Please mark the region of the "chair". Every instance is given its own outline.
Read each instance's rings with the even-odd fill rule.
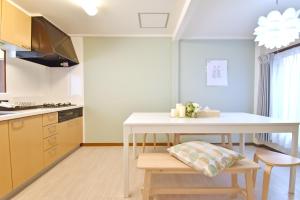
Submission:
[[[221,146],[223,146],[224,147],[232,150],[233,148],[232,139],[232,135],[230,133],[222,134],[210,134],[212,133],[208,134],[204,133],[198,134],[190,134],[186,133],[188,134],[175,134],[174,140],[174,144],[179,144],[180,142],[180,137],[182,136],[191,135],[189,136],[194,135],[192,136],[199,135],[214,135],[214,136],[216,135],[221,136]],[[226,139],[227,137],[227,141],[226,143]]]
[[[259,151],[258,149],[254,155],[254,160],[257,164],[260,161],[264,163],[265,165],[263,179],[263,181],[262,200],[267,200],[268,198],[269,187],[271,171],[274,166],[283,167],[290,167],[300,165],[300,159],[287,155],[280,153],[270,151],[266,150],[262,150],[260,149]],[[253,180],[254,186],[256,181],[257,170],[253,172]]]
[[[148,133],[145,133],[143,136],[142,150],[143,154],[145,151],[146,144]],[[153,134],[153,144],[155,151],[156,149],[157,140],[156,138],[156,134]],[[168,134],[166,134],[167,140],[167,146],[170,146],[170,135]]]

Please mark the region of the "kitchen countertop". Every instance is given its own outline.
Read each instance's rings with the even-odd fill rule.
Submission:
[[[11,113],[9,114],[0,115],[0,121],[4,121],[14,119],[31,116],[43,114],[54,112],[55,112],[72,109],[79,108],[83,108],[83,105],[80,105],[76,106],[71,106],[55,108],[42,108],[26,110],[14,111],[8,111],[5,113]]]

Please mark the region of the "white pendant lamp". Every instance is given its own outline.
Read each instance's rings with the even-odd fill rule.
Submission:
[[[98,10],[95,0],[80,0],[80,5],[85,12],[90,16],[95,16],[98,12]]]
[[[300,20],[299,16],[300,14],[300,10],[298,11],[294,8],[288,8],[283,14],[275,10],[270,12],[267,17],[261,16],[258,21],[258,26],[255,30],[254,35],[256,35],[255,41],[258,42],[258,46],[264,46],[269,49],[285,47],[299,38],[300,26]]]

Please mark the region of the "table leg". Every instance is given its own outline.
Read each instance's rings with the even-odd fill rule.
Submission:
[[[240,142],[239,146],[239,150],[241,154],[245,154],[245,134],[240,134],[239,139],[239,144]]]
[[[137,155],[136,148],[137,144],[136,146],[136,134],[134,134],[132,135],[133,145],[133,158],[136,159]]]
[[[128,128],[127,130],[124,126],[123,135],[123,167],[124,185],[124,196],[125,198],[129,197],[129,150],[128,152],[129,146],[129,137]]]
[[[291,150],[290,155],[296,157],[298,156],[298,138],[299,128],[298,125],[292,133],[292,146]],[[289,188],[289,193],[293,194],[295,191],[296,172],[296,167],[291,167],[290,170]]]

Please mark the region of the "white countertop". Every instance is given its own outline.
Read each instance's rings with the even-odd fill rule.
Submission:
[[[13,119],[25,117],[36,115],[44,114],[48,113],[55,112],[72,109],[78,108],[82,108],[83,106],[84,105],[80,105],[76,106],[71,106],[56,108],[42,108],[26,110],[14,111],[6,111],[11,113],[10,114],[0,115],[0,121],[10,120]]]

